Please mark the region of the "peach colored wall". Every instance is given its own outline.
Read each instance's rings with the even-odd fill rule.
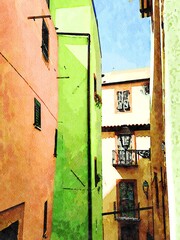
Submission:
[[[53,23],[49,18],[45,19],[47,25],[49,30],[49,63],[45,62],[43,57],[41,48],[42,36],[42,19],[32,20],[26,18],[30,16],[49,15],[49,11],[45,0],[38,1],[34,0],[30,1],[14,0],[1,0],[0,5],[0,13],[1,17],[0,28],[0,113],[1,117],[0,124],[0,170],[1,174],[0,189],[1,194],[0,199],[0,212],[15,206],[23,202],[25,203],[24,214],[23,240],[31,240],[42,239],[43,229],[44,201],[48,200],[48,240],[50,236],[51,226],[52,200],[55,162],[54,154],[54,140],[55,130],[57,126],[57,42],[56,35]],[[34,97],[41,103],[41,131],[34,128]],[[0,220],[3,217],[0,213]]]
[[[23,229],[24,207],[24,203],[23,203],[19,205],[11,208],[11,209],[6,210],[0,213],[1,214],[0,221],[0,229],[4,229],[10,226],[10,225],[18,220],[19,225],[18,230],[18,239],[22,240],[23,238]]]

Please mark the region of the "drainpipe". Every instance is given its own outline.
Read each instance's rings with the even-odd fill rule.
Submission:
[[[91,126],[90,121],[91,117],[90,108],[90,49],[91,35],[88,33],[81,33],[63,32],[57,32],[58,35],[63,35],[79,37],[81,36],[83,37],[87,37],[88,41],[88,50],[87,69],[87,84],[88,88],[87,101],[87,115],[88,139],[88,240],[92,240],[92,194],[91,190],[92,186],[91,175],[91,136]]]

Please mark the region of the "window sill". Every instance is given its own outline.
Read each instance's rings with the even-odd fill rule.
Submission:
[[[131,217],[116,217],[117,222],[118,221],[129,222],[140,222],[141,220],[142,219]]]
[[[34,129],[35,128],[40,131],[41,131],[41,127],[34,125]]]
[[[137,168],[138,166],[138,164],[113,164],[113,167],[118,168]]]

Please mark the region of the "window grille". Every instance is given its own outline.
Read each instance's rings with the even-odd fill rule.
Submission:
[[[130,94],[129,90],[125,90],[127,91],[118,91],[117,94],[117,107],[118,111],[122,112],[129,111],[130,111],[129,95]]]

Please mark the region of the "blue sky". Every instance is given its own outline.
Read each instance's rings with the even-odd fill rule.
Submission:
[[[94,0],[98,22],[99,28],[101,46],[102,54],[102,72],[107,72],[115,70],[123,70],[137,68],[146,67],[150,65],[150,18],[141,18],[139,10],[139,0]]]

